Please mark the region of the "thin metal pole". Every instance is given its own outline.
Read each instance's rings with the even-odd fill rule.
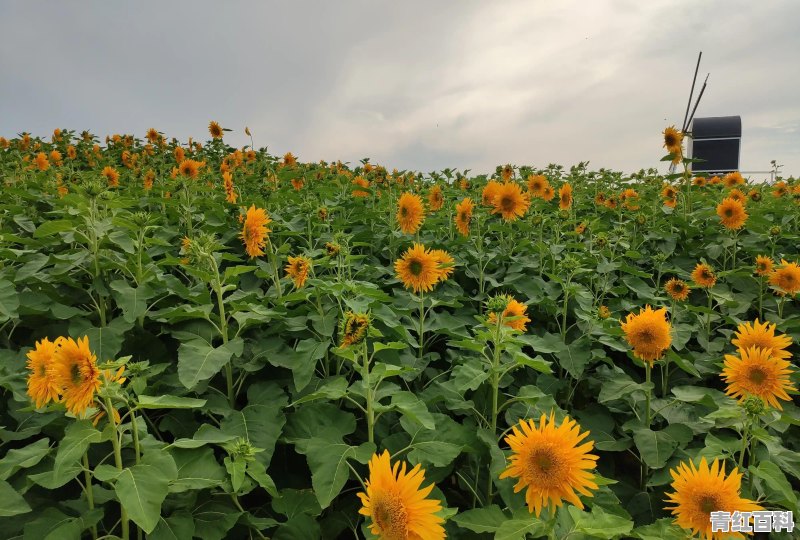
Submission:
[[[706,78],[700,91],[698,97],[688,121],[690,123],[692,121],[697,108],[702,97],[707,84],[707,81],[710,74],[707,74]]]
[[[700,51],[698,57],[695,70],[689,98],[687,104],[686,110],[683,122],[681,132],[685,132],[688,127],[687,120],[692,101],[696,80],[702,55],[702,51]]]

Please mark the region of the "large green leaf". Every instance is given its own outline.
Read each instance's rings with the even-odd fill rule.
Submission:
[[[169,487],[169,491],[176,493],[192,490],[204,489],[219,486],[226,478],[226,471],[217,461],[211,448],[198,448],[194,449],[178,449],[171,451],[177,467],[177,478]]]
[[[123,469],[114,485],[115,493],[131,519],[148,534],[152,532],[158,524],[161,513],[161,506],[168,493],[169,479],[163,475],[159,469],[151,465],[142,464]]]
[[[314,492],[322,509],[326,509],[342,489],[350,477],[350,468],[347,462],[348,459],[353,459],[359,463],[366,464],[376,449],[373,443],[366,442],[357,447],[342,443],[332,443],[326,440],[314,438],[308,441],[305,451],[312,478]]]
[[[0,479],[0,517],[8,517],[26,513],[31,511],[31,508],[23,497],[6,481]]]
[[[674,452],[679,443],[666,431],[654,431],[648,428],[640,429],[634,431],[633,436],[634,442],[642,458],[649,467],[656,469],[663,467]]]
[[[194,536],[195,528],[194,520],[191,514],[186,511],[179,510],[166,518],[160,517],[157,525],[151,534],[148,535],[148,540],[178,540],[189,539]]]
[[[0,280],[0,323],[3,323],[7,321],[18,317],[18,309],[20,304],[16,289],[12,282],[5,280]]]
[[[219,372],[234,356],[242,355],[244,341],[239,337],[215,348],[210,345],[205,341],[197,339],[182,343],[178,351],[178,376],[181,383],[188,389],[193,389],[200,383],[209,379]]]
[[[109,285],[113,292],[113,296],[118,305],[123,311],[123,317],[126,322],[133,323],[139,317],[145,313],[147,308],[147,300],[155,296],[153,291],[145,282],[137,287],[131,286],[128,282],[121,280],[114,280]]]
[[[90,444],[101,441],[102,436],[101,432],[94,428],[92,424],[89,420],[79,420],[69,425],[59,445],[55,460],[55,474],[59,474],[64,467],[73,465],[79,461],[87,450]]]
[[[491,506],[464,511],[450,519],[460,527],[470,530],[477,533],[486,533],[495,532],[509,519],[496,504]]]
[[[151,396],[145,395],[140,395],[137,397],[139,409],[182,409],[203,407],[207,400],[174,396],[170,395]]]
[[[9,450],[0,462],[0,480],[6,480],[13,474],[20,469],[33,467],[38,463],[50,452],[49,439],[42,438],[29,445],[22,448]]]

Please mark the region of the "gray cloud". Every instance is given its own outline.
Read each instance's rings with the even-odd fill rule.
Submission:
[[[0,4],[0,74],[0,134],[7,136],[26,130],[45,135],[55,127],[90,129],[98,133],[132,132],[141,135],[151,126],[182,139],[205,136],[209,119],[236,130],[226,137],[233,144],[246,144],[243,127],[249,125],[259,143],[278,153],[291,150],[305,160],[340,159],[353,162],[363,157],[400,169],[470,168],[479,173],[505,162],[540,165],[590,160],[592,166],[632,171],[661,164],[660,131],[682,120],[696,51],[705,51],[701,72],[712,74],[697,116],[741,114],[744,128],[742,166],[746,171],[767,169],[772,158],[784,164],[786,173],[800,174],[800,104],[795,97],[800,80],[796,64],[800,41],[794,22],[800,19],[800,3],[778,2],[753,7],[752,2],[514,1],[468,2],[271,2],[9,3]]]

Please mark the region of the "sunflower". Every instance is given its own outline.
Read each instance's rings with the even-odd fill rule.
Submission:
[[[369,315],[362,313],[355,313],[349,310],[343,319],[341,329],[341,347],[344,348],[361,343],[366,336],[370,324]]]
[[[526,325],[532,320],[526,314],[527,306],[509,296],[505,309],[503,310],[501,319],[504,325],[511,328],[522,332],[526,332]],[[497,324],[497,315],[493,312],[489,312],[488,321],[489,326],[493,326]],[[512,320],[505,320],[510,318],[515,318]]]
[[[71,145],[70,144],[67,148],[67,155],[69,159],[73,160],[77,158],[77,150],[75,146]]]
[[[421,244],[416,243],[406,251],[402,257],[395,262],[395,268],[397,276],[403,283],[406,288],[413,289],[415,293],[431,291],[434,285],[440,281],[444,272],[439,263],[440,258]]]
[[[635,190],[631,188],[626,188],[620,196],[620,201],[622,201],[624,207],[628,210],[634,211],[641,209],[638,203],[639,199],[639,194]]]
[[[699,286],[707,288],[710,288],[714,286],[717,278],[711,266],[705,263],[698,263],[693,271],[691,275],[693,281]]]
[[[606,305],[600,305],[597,314],[600,319],[606,319],[610,317],[611,313],[609,309]]]
[[[38,409],[51,401],[58,401],[60,388],[54,377],[53,360],[56,350],[56,345],[47,338],[35,343],[35,348],[27,353],[27,367],[30,372],[27,382],[28,389],[27,393],[34,401],[35,405]]]
[[[159,132],[154,128],[149,128],[147,132],[146,137],[150,143],[155,143],[159,140],[160,136]]]
[[[400,197],[398,201],[398,209],[396,218],[402,232],[406,234],[413,234],[417,232],[421,226],[425,218],[425,213],[422,200],[419,195],[408,192],[404,192]]]
[[[721,180],[718,176],[714,176],[708,180],[708,184],[711,185],[717,185],[721,184],[722,181]]]
[[[778,181],[774,186],[772,193],[773,197],[778,198],[785,196],[788,192],[788,187],[785,181]]]
[[[284,156],[283,161],[284,159],[284,166],[292,166],[296,165],[297,161],[296,157],[291,153],[293,152],[287,152]]]
[[[705,177],[696,177],[692,179],[692,185],[699,187],[703,187],[707,185],[707,181]]]
[[[742,191],[736,188],[730,190],[728,197],[737,201],[743,204],[747,203],[747,197]]]
[[[759,323],[758,318],[752,323],[742,323],[738,326],[731,343],[739,349],[748,349],[755,347],[771,350],[771,354],[776,358],[783,359],[788,359],[792,354],[785,350],[790,346],[792,341],[790,337],[782,334],[775,335],[776,329],[776,325],[768,322]]]
[[[682,149],[683,133],[675,128],[674,126],[670,126],[663,131],[664,143],[663,145],[670,154],[682,154]]]
[[[597,206],[604,206],[606,202],[606,196],[603,192],[599,192],[594,196],[594,201]]]
[[[494,206],[494,199],[499,189],[503,185],[495,180],[490,180],[482,190],[482,204],[486,206]]]
[[[56,166],[61,166],[62,162],[62,155],[59,151],[54,149],[50,153],[49,158],[52,163]]]
[[[441,186],[435,185],[430,191],[428,195],[428,200],[429,206],[431,211],[437,211],[442,208],[444,202],[444,198],[442,193]]]
[[[498,188],[493,199],[493,207],[492,214],[499,213],[505,221],[513,221],[523,216],[530,206],[530,201],[527,195],[523,193],[519,185],[512,182],[506,182]]]
[[[726,393],[742,402],[748,397],[756,396],[777,409],[783,410],[777,399],[792,401],[786,391],[796,391],[789,378],[792,372],[789,361],[775,356],[771,350],[753,346],[749,348],[740,348],[738,356],[726,355],[722,375],[727,384]]]
[[[89,348],[88,335],[75,341],[71,338],[58,338],[55,342],[56,349],[53,356],[53,377],[61,392],[67,410],[77,416],[81,415],[93,402],[95,393],[101,385],[100,372],[96,364],[96,357]]]
[[[770,257],[758,255],[756,259],[755,269],[755,273],[760,276],[767,276],[772,272],[773,268],[773,261]]]
[[[301,177],[296,177],[298,178],[293,178],[291,179],[291,183],[293,187],[296,191],[300,191],[303,187],[305,182],[303,178]]]
[[[666,206],[672,208],[676,208],[677,204],[677,199],[675,198],[668,198],[663,201],[664,206]]]
[[[660,358],[671,345],[671,327],[666,317],[667,313],[665,308],[654,310],[648,305],[637,314],[629,314],[621,326],[627,341],[633,348],[634,356],[651,364]]]
[[[779,294],[793,296],[800,290],[800,268],[796,262],[790,263],[782,259],[780,267],[775,270],[770,274],[769,283],[779,289]]]
[[[452,256],[447,251],[440,249],[434,249],[430,251],[431,255],[435,257],[438,265],[441,271],[441,275],[438,281],[446,281],[454,271],[455,262]]]
[[[742,202],[733,198],[729,197],[723,200],[716,208],[716,213],[721,219],[723,226],[729,229],[735,230],[741,228],[744,224],[748,217],[747,213]]]
[[[663,198],[668,199],[675,198],[677,195],[677,190],[673,185],[667,184],[662,188],[661,195]]]
[[[263,255],[270,230],[267,226],[271,221],[266,211],[262,208],[256,208],[255,205],[251,205],[246,214],[242,231],[240,237],[244,243],[247,254],[252,258]]]
[[[748,192],[747,196],[751,201],[756,202],[760,201],[762,197],[761,192],[756,189],[753,189]]]
[[[434,513],[441,510],[440,501],[427,498],[435,484],[420,488],[424,478],[424,472],[419,464],[406,473],[406,463],[396,462],[392,467],[389,452],[385,451],[381,456],[374,454],[369,463],[369,476],[365,485],[365,491],[357,494],[362,503],[359,513],[371,519],[370,529],[373,535],[383,540],[439,540],[445,538],[445,532],[441,524],[445,521]]]
[[[365,178],[361,176],[357,176],[353,179],[352,184],[361,188],[370,189],[370,182]],[[369,192],[362,189],[354,189],[351,196],[359,198],[367,197],[371,194]]]
[[[309,271],[312,265],[312,261],[308,257],[302,256],[293,257],[289,255],[288,259],[288,263],[285,268],[286,276],[292,279],[296,288],[302,288],[307,280]]]
[[[512,477],[518,479],[513,491],[519,492],[526,488],[525,498],[530,512],[539,516],[543,508],[548,507],[552,510],[562,505],[565,500],[583,510],[583,504],[577,494],[592,497],[590,489],[594,490],[598,488],[591,470],[595,468],[598,456],[589,453],[593,447],[593,441],[579,443],[589,435],[588,430],[582,433],[576,421],[567,417],[557,427],[554,415],[551,411],[549,422],[545,414],[541,416],[538,428],[534,420],[521,420],[519,424],[512,427],[512,433],[504,439],[512,451],[509,466],[500,474],[500,479]]]
[[[709,513],[720,511],[732,513],[737,512],[751,512],[762,508],[753,501],[740,497],[741,474],[735,467],[727,478],[724,471],[724,463],[716,459],[709,466],[704,456],[697,467],[690,461],[688,465],[683,462],[669,472],[673,479],[671,486],[674,492],[667,494],[666,502],[675,505],[668,508],[675,517],[676,524],[706,539],[743,538],[742,534],[734,533],[713,532]]]
[[[616,209],[618,205],[618,202],[617,197],[613,196],[610,196],[606,199],[605,204],[606,208],[611,209]]]
[[[119,179],[120,175],[112,166],[107,166],[102,169],[101,175],[105,177],[107,181],[109,187],[119,187]]]
[[[233,181],[233,177],[231,173],[227,171],[222,173],[223,179],[224,188],[226,193],[226,201],[235,204],[237,200],[237,195],[234,186]]]
[[[668,295],[675,300],[684,301],[688,298],[690,290],[687,284],[682,280],[675,278],[671,278],[665,285],[665,289]]]
[[[474,208],[474,204],[471,198],[466,198],[456,205],[456,213],[455,220],[456,226],[460,234],[464,236],[468,236]]]
[[[223,136],[223,130],[220,125],[220,124],[215,121],[211,121],[208,126],[209,132],[213,139],[221,139]]]
[[[541,197],[544,201],[549,202],[554,198],[555,194],[554,188],[551,185],[547,184],[544,189]]]
[[[586,228],[586,224],[585,222],[581,222],[575,227],[574,231],[576,234],[581,235],[585,232]]]
[[[173,152],[174,158],[175,158],[175,162],[179,164],[185,160],[185,151],[182,147],[178,146],[176,146]]]
[[[531,196],[536,197],[540,197],[543,195],[545,187],[548,185],[548,181],[545,176],[541,175],[530,175],[527,180],[527,186]]]
[[[36,168],[40,171],[45,171],[50,168],[50,164],[47,155],[43,152],[39,152],[36,156],[34,161]]]
[[[559,208],[562,210],[566,210],[570,208],[572,204],[572,186],[568,183],[564,183],[559,189]]]
[[[179,168],[179,172],[184,176],[194,179],[198,177],[200,168],[206,164],[204,162],[198,161],[191,159],[186,159],[180,163]]]

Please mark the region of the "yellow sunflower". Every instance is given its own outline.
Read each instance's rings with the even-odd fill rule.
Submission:
[[[548,202],[552,200],[553,199],[555,195],[554,188],[550,185],[549,184],[544,187],[543,192],[541,197],[544,201]]]
[[[699,187],[704,187],[707,183],[707,179],[704,177],[696,177],[692,179],[692,185]]]
[[[747,213],[742,202],[733,198],[729,197],[723,200],[717,207],[716,211],[717,215],[721,218],[721,222],[726,228],[735,230],[741,228],[744,224],[748,217]]]
[[[509,466],[500,474],[500,479],[512,477],[518,479],[513,491],[519,492],[526,488],[525,498],[530,512],[539,516],[543,508],[548,507],[552,510],[562,505],[564,500],[582,509],[583,504],[577,494],[592,497],[590,490],[598,489],[592,472],[599,457],[590,453],[594,442],[579,443],[589,435],[588,431],[581,433],[578,423],[567,416],[560,425],[556,425],[554,413],[551,413],[549,421],[543,413],[537,426],[534,420],[523,420],[517,425],[512,427],[512,433],[504,439],[512,451]]]
[[[100,174],[107,179],[107,183],[109,187],[119,187],[119,179],[120,175],[114,168],[110,166],[105,166]]]
[[[740,494],[741,480],[742,476],[735,467],[726,478],[723,462],[716,459],[709,466],[704,456],[697,468],[691,460],[688,465],[684,461],[670,471],[673,481],[671,486],[674,491],[667,494],[666,502],[673,505],[668,508],[674,516],[675,523],[685,529],[690,529],[692,533],[700,535],[705,539],[744,538],[740,533],[712,532],[710,512],[750,512],[763,509],[752,500],[742,498]]]
[[[502,185],[495,180],[490,180],[482,190],[482,204],[486,206],[494,206],[494,199],[499,189]]]
[[[358,176],[353,179],[352,184],[361,188],[370,188],[370,182],[365,178],[361,176]],[[356,188],[352,192],[352,196],[358,198],[368,197],[370,193],[361,189]]]
[[[308,257],[302,256],[293,257],[289,255],[288,259],[288,263],[285,268],[286,276],[292,279],[296,288],[298,289],[303,287],[308,277],[309,271],[312,265],[312,261]]]
[[[437,211],[442,208],[444,202],[444,198],[442,193],[441,186],[436,185],[429,191],[428,198],[429,207],[431,211]]]
[[[758,255],[756,259],[755,269],[755,273],[760,276],[767,276],[772,272],[773,268],[773,261],[770,257]]]
[[[394,263],[397,276],[403,283],[406,288],[410,288],[416,293],[430,291],[440,281],[445,271],[440,267],[439,258],[422,244],[415,243],[412,248],[407,249],[401,258]]]
[[[206,164],[203,162],[191,159],[186,159],[180,163],[179,168],[179,172],[184,176],[194,179],[198,177],[200,168]]]
[[[780,267],[776,269],[770,274],[769,283],[779,289],[779,294],[793,296],[800,290],[800,266],[795,262],[790,263],[782,259]]]
[[[211,121],[209,124],[208,129],[211,136],[215,139],[221,139],[223,136],[223,131],[219,123],[215,121]]]
[[[235,204],[238,197],[234,187],[232,174],[228,171],[222,172],[224,188],[226,193],[226,201],[230,203]]]
[[[96,363],[96,357],[89,348],[88,335],[75,341],[71,338],[60,337],[55,341],[56,349],[52,358],[53,368],[53,378],[61,390],[63,401],[68,411],[79,417],[93,402],[95,393],[101,385],[100,372]]]
[[[284,159],[284,166],[291,166],[296,165],[297,161],[296,157],[291,153],[293,152],[287,152],[284,156],[283,161]]]
[[[740,401],[744,401],[747,397],[754,396],[758,397],[773,407],[783,410],[778,399],[792,401],[786,391],[796,391],[789,378],[792,373],[789,361],[775,356],[771,350],[758,347],[739,348],[739,355],[725,355],[724,367],[721,375],[727,384],[726,393]]]
[[[548,185],[548,181],[546,177],[542,175],[530,175],[527,180],[527,184],[528,190],[531,196],[536,197],[540,197],[543,195],[545,187]]]
[[[430,252],[432,256],[436,259],[438,265],[441,271],[439,281],[446,281],[454,271],[455,262],[452,256],[447,251],[440,249],[432,249]]]
[[[745,183],[745,181],[741,174],[737,171],[726,174],[723,178],[722,182],[726,187],[731,188]]]
[[[501,177],[505,183],[509,181],[513,178],[514,174],[514,169],[509,163],[502,168],[501,173]]]
[[[240,237],[244,243],[247,254],[252,258],[260,256],[264,254],[263,248],[265,247],[268,240],[268,234],[271,230],[266,226],[272,221],[266,211],[262,208],[256,208],[254,204],[247,210],[242,231]]]
[[[37,409],[52,401],[58,401],[60,388],[54,376],[53,358],[56,351],[56,344],[45,338],[35,344],[35,348],[27,353],[27,367],[30,372],[27,382],[28,389],[27,393],[33,400]]]
[[[50,167],[50,163],[47,156],[44,152],[39,152],[34,160],[36,167],[39,171],[47,171]]]
[[[345,315],[341,328],[341,347],[344,348],[361,343],[366,336],[369,326],[370,321],[368,315],[363,313],[355,313],[349,310]]]
[[[474,208],[474,204],[471,198],[466,198],[456,205],[456,211],[455,220],[456,226],[460,234],[464,236],[468,236]]]
[[[772,195],[776,198],[780,198],[784,196],[788,193],[788,187],[785,181],[780,181],[775,183],[773,187]]]
[[[409,192],[404,192],[400,197],[398,201],[398,209],[396,218],[402,232],[406,234],[413,234],[417,232],[421,226],[425,218],[424,206],[420,196]]]
[[[506,307],[502,313],[502,321],[504,325],[522,332],[526,332],[526,325],[532,320],[526,314],[527,306],[509,296]],[[489,312],[488,321],[489,326],[494,326],[497,322],[497,315],[493,312]],[[506,320],[511,318],[515,318],[512,320]]]
[[[370,528],[372,534],[383,540],[438,540],[446,538],[442,525],[445,521],[435,513],[441,510],[440,501],[427,498],[433,489],[434,484],[421,488],[424,478],[424,472],[419,464],[406,473],[406,462],[397,462],[392,466],[388,450],[379,455],[374,454],[369,463],[369,476],[365,485],[365,491],[357,494],[362,503],[359,513],[371,519]]]
[[[611,313],[609,309],[606,305],[600,305],[597,313],[599,318],[602,319],[606,319],[610,317]]]
[[[733,199],[743,204],[747,203],[747,196],[740,190],[735,188],[730,190],[727,197]]]
[[[698,263],[693,271],[691,275],[693,281],[699,286],[706,288],[710,288],[714,286],[716,282],[716,276],[711,266],[705,263]]]
[[[633,348],[633,355],[642,360],[648,362],[652,365],[654,361],[659,359],[671,344],[671,327],[666,317],[667,313],[665,308],[654,310],[648,305],[637,314],[629,314],[621,326],[627,341]]]
[[[639,195],[637,191],[631,188],[626,188],[623,192],[619,197],[622,202],[624,207],[628,210],[632,211],[639,210],[640,208],[638,203],[639,199]]]
[[[663,131],[664,141],[663,147],[664,146],[670,154],[682,154],[682,149],[683,133],[675,128],[674,126],[670,126]]]
[[[776,329],[776,325],[768,322],[759,323],[758,318],[752,323],[747,322],[739,324],[731,342],[737,349],[748,349],[755,347],[771,350],[772,356],[782,359],[787,359],[791,357],[791,353],[785,350],[791,345],[792,341],[791,337],[781,334],[775,335]]]
[[[675,278],[671,278],[665,285],[665,289],[668,295],[675,300],[684,301],[688,298],[690,290],[687,284],[682,280]]]
[[[519,185],[512,182],[506,182],[499,187],[496,192],[493,199],[493,214],[499,213],[505,221],[513,221],[524,215],[530,205],[530,201],[527,195],[523,193]]]
[[[661,195],[662,197],[668,199],[677,197],[677,190],[673,185],[667,184],[662,188]]]
[[[568,183],[564,183],[559,189],[559,208],[562,210],[566,210],[570,208],[572,204],[572,186]]]

